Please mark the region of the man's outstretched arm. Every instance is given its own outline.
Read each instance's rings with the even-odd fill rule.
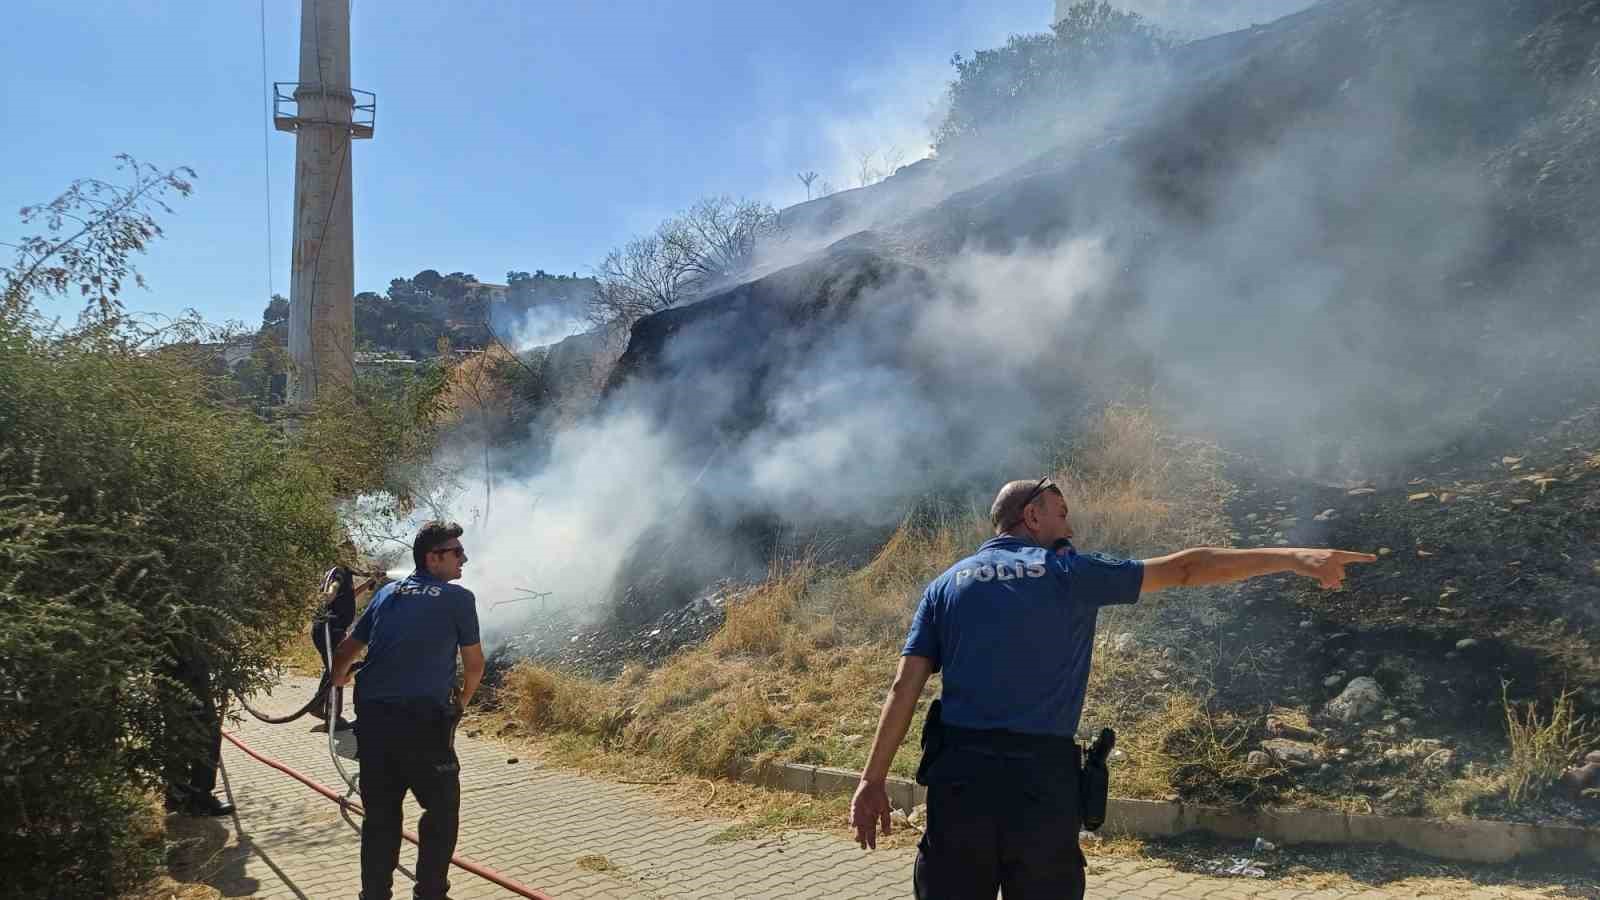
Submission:
[[[1375,562],[1377,557],[1371,554],[1340,550],[1305,548],[1232,549],[1200,547],[1145,560],[1141,594],[1170,587],[1210,585],[1232,583],[1263,575],[1289,572],[1316,579],[1323,588],[1339,588],[1343,583],[1346,565]]]
[[[886,789],[886,779],[895,755],[904,739],[914,716],[917,703],[932,672],[933,662],[929,657],[902,656],[893,684],[884,703],[866,767],[851,804],[850,823],[855,828],[858,844],[864,848],[876,848],[877,826],[887,835],[890,830],[890,806]]]

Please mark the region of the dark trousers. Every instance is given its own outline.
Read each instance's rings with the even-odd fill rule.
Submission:
[[[360,793],[365,812],[361,849],[362,900],[391,900],[394,870],[398,864],[402,826],[402,803],[409,789],[424,811],[417,826],[419,845],[414,896],[418,900],[443,900],[449,888],[448,870],[457,840],[460,798],[459,763],[450,742],[454,722],[447,708],[433,701],[365,701],[357,700],[360,771]]]
[[[969,746],[946,746],[928,769],[928,817],[914,869],[914,887],[917,900],[994,900],[998,890],[1005,900],[1081,900],[1085,892],[1085,861],[1078,843],[1081,819],[1078,760],[1075,745],[1065,752],[1059,747]]]
[[[197,658],[180,660],[168,667],[166,673],[188,689],[185,695],[173,690],[166,701],[165,744],[163,751],[163,775],[168,800],[181,804],[210,795],[216,785],[216,774],[221,752],[221,719],[211,699],[210,672],[204,661]]]

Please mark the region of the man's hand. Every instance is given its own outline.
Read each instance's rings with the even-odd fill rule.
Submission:
[[[1378,557],[1372,554],[1340,550],[1305,549],[1296,551],[1294,572],[1317,580],[1324,589],[1336,589],[1342,586],[1346,565],[1375,562]]]
[[[855,829],[858,845],[863,849],[875,849],[877,841],[877,827],[880,826],[885,837],[891,833],[891,807],[886,788],[886,783],[882,781],[870,782],[864,779],[859,784],[851,803],[849,817],[850,825]]]
[[[877,729],[862,778],[852,801],[849,821],[856,831],[858,844],[864,849],[876,849],[876,825],[881,824],[883,834],[890,834],[890,805],[886,790],[886,780],[894,757],[908,730],[922,691],[933,671],[934,661],[927,657],[908,655],[902,657],[893,683],[883,705]]]
[[[333,682],[334,686],[343,688],[349,686],[353,680],[353,673],[348,670],[334,674]]]

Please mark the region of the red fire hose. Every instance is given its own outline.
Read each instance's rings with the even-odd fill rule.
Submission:
[[[294,778],[325,797],[348,809],[364,815],[363,809],[357,802],[339,795],[331,789],[319,783],[276,760],[263,755],[246,745],[233,735],[225,731],[221,735],[253,758]],[[451,859],[451,863],[456,866],[530,900],[554,900],[547,895],[456,854]],[[419,843],[418,837],[411,831],[401,831],[404,838],[415,845]]]

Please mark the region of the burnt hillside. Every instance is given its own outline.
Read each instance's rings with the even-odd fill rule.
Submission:
[[[1128,633],[1171,664],[1146,695],[1201,682],[1266,740],[1257,711],[1292,707],[1351,763],[1268,783],[1278,794],[1357,795],[1390,811],[1418,810],[1423,796],[1394,785],[1444,783],[1438,748],[1487,764],[1503,742],[1502,681],[1514,697],[1545,697],[1573,687],[1583,710],[1600,710],[1599,621],[1600,371],[1596,371],[1592,246],[1600,232],[1592,167],[1600,63],[1600,2],[1332,0],[1274,23],[1177,48],[1163,88],[1132,93],[1106,126],[982,177],[983,147],[912,167],[880,185],[784,211],[799,230],[748,283],[639,321],[605,386],[596,420],[626,421],[650,464],[642,482],[651,513],[619,552],[611,629],[626,646],[676,647],[681,611],[720,586],[763,578],[772,559],[801,551],[823,562],[859,563],[910,509],[986,502],[995,482],[1050,465],[1056,447],[1107,401],[1133,397],[1228,456],[1226,516],[1236,546],[1315,544],[1388,552],[1335,594],[1278,579],[1164,609]],[[1386,695],[1373,733],[1324,716],[1324,704],[1358,676],[1373,677]],[[1210,776],[1173,784],[1185,796],[1260,795]],[[607,670],[606,651],[584,644],[584,665]],[[721,614],[698,611],[690,641]]]

